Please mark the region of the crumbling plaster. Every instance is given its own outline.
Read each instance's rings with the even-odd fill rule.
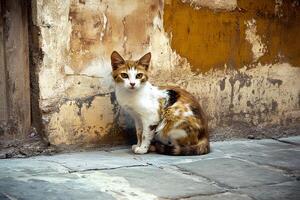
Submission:
[[[195,9],[199,9],[204,7],[214,10],[222,9],[223,10],[231,11],[237,8],[237,0],[182,0],[183,3],[187,3],[188,4]]]
[[[132,134],[132,122],[117,105],[113,92],[113,85],[110,75],[111,70],[109,57],[112,50],[117,50],[128,59],[135,59],[147,52],[152,51],[151,81],[155,84],[179,85],[194,94],[199,100],[208,116],[210,129],[214,130],[224,126],[230,126],[234,123],[244,123],[254,126],[281,125],[287,126],[291,123],[297,123],[300,118],[300,68],[292,65],[288,62],[261,63],[257,62],[268,50],[256,28],[256,22],[254,18],[249,21],[244,21],[245,31],[243,40],[245,44],[249,46],[249,55],[252,55],[252,64],[241,66],[237,69],[232,68],[228,63],[223,63],[222,67],[217,69],[213,67],[205,72],[201,72],[193,70],[196,66],[191,65],[188,59],[178,53],[172,45],[172,31],[165,31],[164,22],[164,6],[172,1],[138,1],[134,0],[126,1],[67,0],[63,2],[57,0],[53,1],[42,0],[36,2],[36,19],[35,24],[40,30],[40,44],[43,55],[39,68],[40,107],[47,136],[50,143],[55,145],[96,146],[100,144],[118,144],[127,142],[127,138]],[[211,6],[216,5],[216,9],[225,9],[221,12],[230,12],[238,7],[237,1],[215,1],[206,6],[205,1],[198,1],[198,5],[214,10]],[[200,7],[194,11],[201,12]],[[277,14],[280,7],[276,6]]]

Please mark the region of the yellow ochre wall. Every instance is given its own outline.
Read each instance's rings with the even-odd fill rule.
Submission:
[[[295,1],[261,1],[241,0],[237,2],[237,6],[233,11],[223,10],[217,10],[213,11],[208,8],[195,9],[195,7],[180,1],[173,0],[166,4],[164,8],[164,26],[166,31],[172,34],[172,40],[171,45],[174,50],[182,56],[188,59],[194,71],[206,72],[213,68],[217,69],[222,68],[226,64],[236,69],[240,68],[244,66],[259,62],[263,64],[270,64],[278,62],[288,62],[295,66],[300,66],[300,41],[298,37],[300,26],[299,2]],[[246,39],[249,23],[253,23],[256,28],[256,34],[260,37],[259,41],[262,54],[255,58],[252,51],[252,45]]]

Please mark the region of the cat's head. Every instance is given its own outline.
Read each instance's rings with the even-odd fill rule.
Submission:
[[[148,80],[148,71],[150,63],[151,58],[151,54],[150,52],[141,57],[140,59],[136,61],[124,60],[120,55],[120,54],[115,51],[113,51],[111,55],[112,75],[114,80],[117,85],[124,88],[129,90],[130,91],[134,91],[139,89],[145,85],[145,84]]]

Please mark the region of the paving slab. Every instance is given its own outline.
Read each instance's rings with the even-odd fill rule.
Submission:
[[[159,197],[168,198],[176,198],[200,194],[204,195],[210,194],[219,193],[224,191],[224,189],[218,187],[211,182],[204,179],[199,179],[197,180],[186,177],[181,176],[176,173],[172,173],[169,171],[154,167],[137,167],[133,168],[125,168],[113,170],[105,170],[105,172],[111,175],[124,177],[130,184],[140,188],[144,188],[145,192],[151,193]]]
[[[270,152],[263,154],[254,155],[248,156],[236,155],[236,157],[250,161],[260,164],[267,165],[286,170],[291,171],[300,171],[300,150],[279,150],[281,151]]]
[[[280,142],[275,140],[270,139],[268,140],[253,140],[233,141],[217,142],[212,144],[212,146],[215,150],[220,151],[227,155],[234,155],[239,154],[243,155],[264,154],[272,151],[276,151],[284,149],[293,149],[296,147],[293,145],[289,144]]]
[[[300,182],[298,181],[294,181],[292,182],[288,182],[280,184],[272,185],[266,185],[258,187],[240,189],[237,191],[245,193],[254,198],[258,200],[276,200],[274,199],[283,200],[299,200],[300,198]]]
[[[191,200],[212,199],[239,199],[243,200],[256,199],[299,199],[299,187],[300,146],[296,144],[300,136],[291,138],[283,138],[283,142],[273,140],[250,140],[219,142],[211,143],[212,152],[206,155],[198,156],[171,156],[155,154],[137,155],[132,153],[130,148],[116,150],[83,152],[59,154],[52,156],[40,156],[23,159],[8,159],[0,160],[0,199],[23,199],[27,200],[44,199],[87,199],[123,199],[136,200],[145,199],[149,200],[164,199],[187,199]]]
[[[200,196],[196,196],[188,198],[181,199],[184,200],[254,200],[248,196],[244,194],[238,194],[227,192],[225,193],[218,194],[212,195]]]
[[[56,175],[52,175],[54,174],[46,176],[24,177],[19,177],[11,178],[13,177],[3,178],[0,179],[0,194],[10,200],[22,199],[35,200],[48,199],[46,200],[67,199],[84,199],[111,200],[115,199],[109,194],[105,192],[101,191],[101,189],[93,187],[88,181],[84,182],[80,181],[76,176]]]
[[[211,180],[215,180],[223,185],[228,186],[234,188],[244,187],[255,186],[274,183],[281,183],[286,181],[293,180],[292,178],[284,175],[284,174],[274,170],[249,163],[243,161],[230,158],[218,158],[220,159],[215,159],[199,161],[191,163],[177,165],[178,167],[204,177],[206,177]]]
[[[68,169],[64,167],[57,163],[40,161],[29,158],[27,159],[0,159],[0,178],[5,177],[9,177],[26,176],[30,175],[47,174],[67,173]]]
[[[261,150],[265,152],[272,151],[282,150],[289,149],[299,149],[300,151],[300,145],[296,145],[288,143],[282,142],[281,141],[276,139],[277,140],[271,139],[265,139],[263,140],[258,140],[257,143],[264,146]]]
[[[280,141],[292,143],[298,145],[300,145],[300,136],[294,136],[290,137],[277,139]]]

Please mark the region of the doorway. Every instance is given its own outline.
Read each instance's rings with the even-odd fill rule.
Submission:
[[[29,132],[31,127],[30,87],[29,57],[28,36],[28,1],[22,0],[2,0],[0,8],[0,141],[7,140],[24,139]]]

